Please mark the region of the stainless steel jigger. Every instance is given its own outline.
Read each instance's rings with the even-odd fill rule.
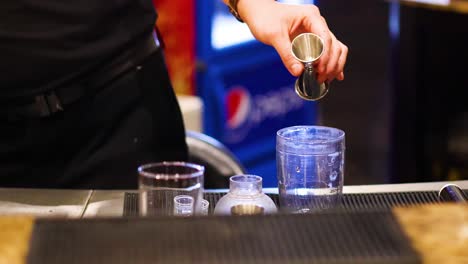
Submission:
[[[322,83],[318,83],[313,67],[313,62],[317,60],[321,57],[324,48],[324,42],[318,35],[311,33],[303,33],[294,38],[292,42],[292,53],[295,58],[304,64],[304,70],[295,83],[295,91],[300,97],[306,100],[315,101],[321,99],[328,93],[329,87],[329,83],[326,82]]]

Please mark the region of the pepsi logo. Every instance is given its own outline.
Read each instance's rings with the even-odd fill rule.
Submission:
[[[243,141],[250,133],[250,131],[260,127],[268,127],[274,131],[281,127],[288,125],[291,119],[284,117],[288,114],[298,110],[303,109],[304,101],[297,96],[292,85],[285,86],[259,93],[253,94],[244,86],[236,85],[227,91],[225,99],[227,118],[223,140],[228,143],[232,144],[236,144]]]
[[[230,89],[226,96],[227,118],[227,126],[232,129],[236,128],[243,124],[247,119],[252,105],[250,93],[244,87],[240,86],[235,86]]]

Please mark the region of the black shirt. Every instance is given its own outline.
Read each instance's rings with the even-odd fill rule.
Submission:
[[[110,63],[124,51],[131,48],[152,32],[156,18],[156,14],[151,0],[0,0],[0,98],[15,96],[31,95],[78,81],[95,71]]]

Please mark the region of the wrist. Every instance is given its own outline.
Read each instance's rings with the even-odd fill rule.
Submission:
[[[237,12],[242,21],[248,23],[249,19],[257,12],[264,9],[264,5],[270,3],[277,1],[275,0],[237,0]]]
[[[238,11],[238,2],[241,0],[224,0],[224,1],[228,7],[230,12],[238,21],[243,23],[244,22],[240,15]]]

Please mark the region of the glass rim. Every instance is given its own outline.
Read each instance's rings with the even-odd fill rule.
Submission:
[[[174,197],[174,203],[177,205],[192,205],[194,201],[194,198],[192,196],[188,195],[178,195]]]
[[[302,33],[295,37],[291,42],[291,47],[292,51],[291,52],[294,57],[294,58],[303,63],[311,63],[317,61],[323,54],[325,49],[324,46],[325,46],[323,38],[322,39],[319,35],[309,32],[305,32],[307,33]],[[301,38],[307,36],[313,36],[318,39],[321,43],[322,45],[322,49],[320,53],[317,57],[312,60],[304,60],[296,56],[295,52],[293,50],[294,45],[295,47],[296,42],[300,41]]]
[[[320,129],[332,131],[337,133],[338,135],[339,136],[333,138],[327,139],[322,139],[318,142],[314,142],[313,144],[315,145],[332,143],[342,141],[345,137],[345,132],[342,130],[337,128],[325,126],[309,125],[299,125],[301,126],[296,126],[286,127],[279,130],[276,132],[277,137],[284,141],[295,141],[303,143],[307,143],[311,144],[313,143],[309,143],[311,139],[301,139],[294,137],[288,137],[283,134],[287,131],[303,129]]]
[[[234,175],[230,177],[230,182],[239,183],[261,183],[263,179],[262,178],[261,176],[250,174],[237,174],[239,175]],[[253,180],[243,181],[237,181],[235,180],[239,178],[242,178],[251,179]]]
[[[145,177],[145,178],[162,179],[174,178],[175,179],[186,179],[195,178],[203,176],[205,168],[204,166],[197,164],[188,162],[176,161],[165,161],[161,162],[155,162],[141,165],[137,168],[139,175]],[[164,166],[169,167],[186,167],[194,169],[196,171],[189,173],[176,173],[172,174],[164,173],[157,173],[144,171],[151,168],[164,167]]]

